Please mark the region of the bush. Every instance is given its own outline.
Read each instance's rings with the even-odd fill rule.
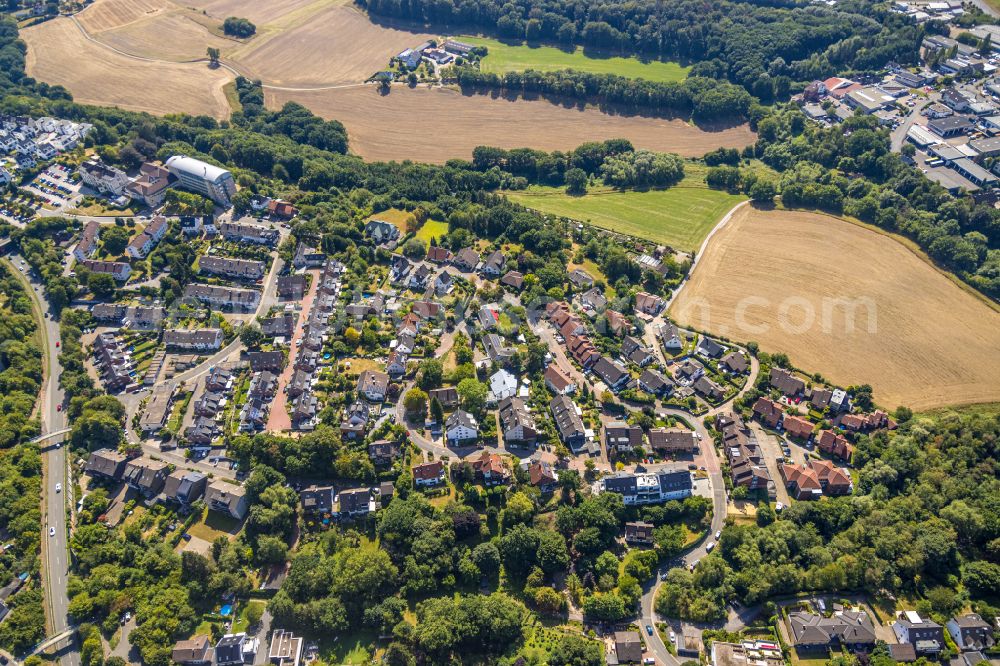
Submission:
[[[245,18],[233,17],[227,17],[223,24],[223,30],[226,35],[242,38],[247,38],[255,34],[256,30],[256,26],[251,22]]]

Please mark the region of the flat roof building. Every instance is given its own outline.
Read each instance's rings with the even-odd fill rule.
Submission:
[[[929,130],[942,137],[946,138],[958,135],[966,131],[972,127],[971,121],[967,118],[963,116],[950,116],[943,118],[934,118],[928,121],[927,125]]]

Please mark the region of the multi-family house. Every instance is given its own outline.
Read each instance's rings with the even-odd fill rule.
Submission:
[[[550,411],[561,441],[574,452],[584,445],[586,441],[586,433],[581,416],[572,400],[566,394],[559,394],[553,398],[550,404]]]
[[[464,410],[458,409],[453,412],[446,420],[445,427],[446,439],[450,445],[465,445],[473,442],[477,440],[479,436],[478,423],[472,415]]]
[[[205,502],[209,509],[229,516],[238,520],[242,520],[246,514],[249,506],[245,488],[221,480],[217,480],[208,485],[205,496]]]
[[[499,401],[498,410],[501,429],[506,444],[523,443],[533,443],[540,434],[534,420],[524,401],[517,397],[509,397]]]
[[[690,473],[685,470],[663,470],[657,473],[647,473],[633,474],[620,472],[602,479],[599,483],[600,492],[613,492],[621,495],[626,506],[659,503],[675,499],[682,499],[691,495],[693,486]]]
[[[220,308],[235,311],[251,311],[256,309],[260,303],[261,293],[256,290],[195,283],[191,283],[185,288],[184,297],[193,299]]]
[[[163,336],[164,344],[169,348],[196,351],[213,351],[219,349],[224,339],[223,329],[215,328],[207,328],[205,329],[169,329],[164,331]]]

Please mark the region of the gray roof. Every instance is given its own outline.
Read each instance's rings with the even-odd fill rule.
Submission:
[[[789,613],[789,621],[792,631],[793,640],[796,645],[826,645],[838,643],[849,644],[873,644],[876,640],[875,630],[871,620],[865,612],[843,611],[828,618],[814,613],[796,611]]]

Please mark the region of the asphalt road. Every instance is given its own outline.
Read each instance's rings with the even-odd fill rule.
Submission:
[[[921,115],[919,110],[925,105],[929,103],[934,103],[940,101],[940,93],[933,92],[928,94],[926,99],[915,97],[912,98],[917,100],[917,104],[909,115],[905,117],[900,125],[890,133],[891,149],[894,153],[900,151],[906,140],[907,133],[914,124],[921,123],[926,123],[927,118]]]
[[[59,438],[54,442],[45,442],[41,448],[45,466],[45,477],[43,481],[43,578],[49,635],[61,633],[69,627],[67,586],[70,562],[68,541],[70,532],[67,517],[68,502],[72,501],[72,485],[69,480],[66,449]],[[46,337],[46,378],[42,391],[39,409],[43,434],[64,429],[67,425],[65,414],[60,408],[65,398],[58,379],[61,373],[58,358],[60,351],[58,322],[52,319],[41,284],[28,275],[33,295],[45,316],[43,330]],[[62,666],[80,666],[80,656],[75,645],[60,650]],[[12,259],[19,267],[23,259],[15,254]],[[54,536],[49,536],[50,528],[54,528]]]

